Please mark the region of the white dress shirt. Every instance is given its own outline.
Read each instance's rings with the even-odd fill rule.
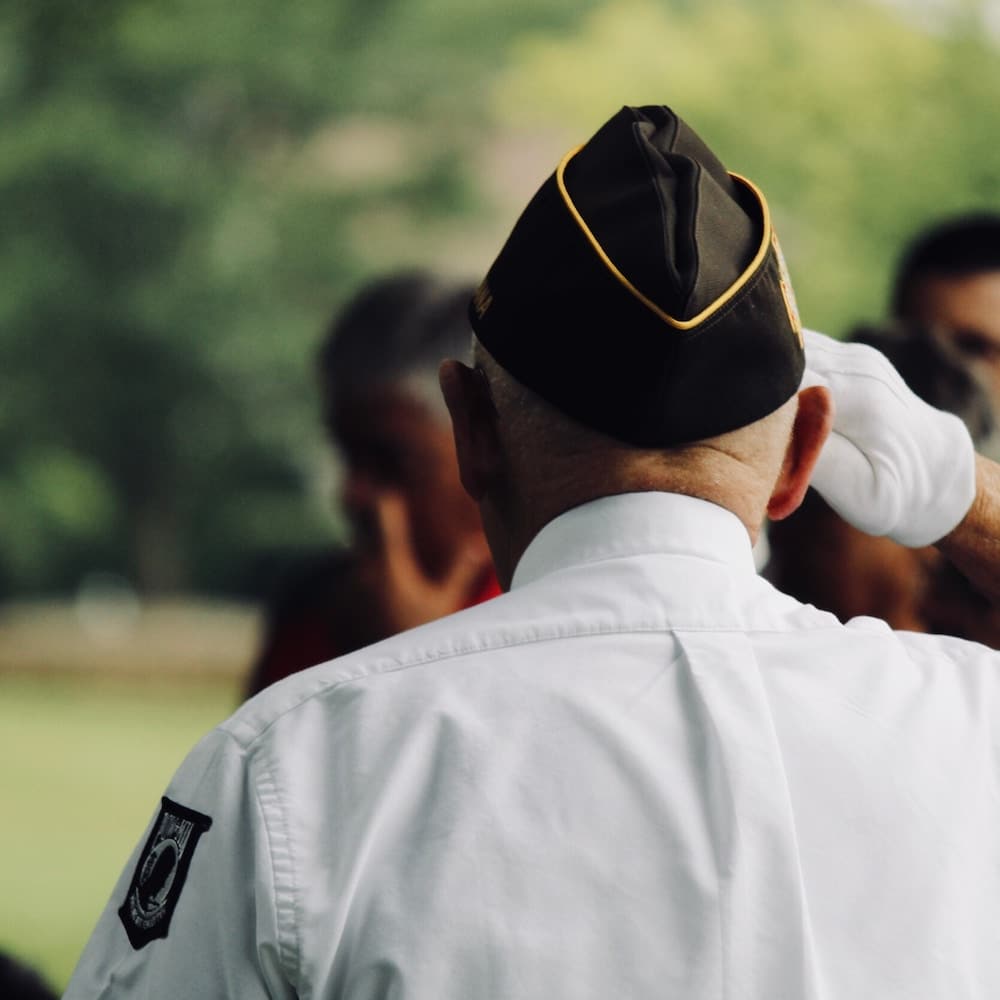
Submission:
[[[646,493],[605,498],[570,511],[546,526],[522,557],[508,595],[293,676],[258,695],[196,746],[165,792],[170,804],[139,843],[76,970],[67,998],[395,998],[409,1000],[677,998],[681,1000],[877,1000],[1000,997],[1000,657],[960,640],[892,632],[882,621],[859,618],[848,625],[779,593],[755,573],[748,535],[736,517],[713,504],[677,495]]]

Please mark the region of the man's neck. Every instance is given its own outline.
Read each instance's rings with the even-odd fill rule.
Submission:
[[[604,497],[630,493],[652,492],[675,493],[708,501],[735,513],[746,529],[752,544],[756,543],[764,517],[769,491],[754,469],[734,456],[712,450],[711,454],[692,456],[692,462],[673,462],[668,466],[652,457],[639,456],[625,468],[611,469],[597,462],[585,474],[577,470],[560,476],[556,469],[548,477],[532,476],[533,490],[513,490],[498,504],[487,501],[483,506],[483,520],[501,585],[508,590],[515,567],[528,546],[545,525],[570,509]],[[608,470],[595,476],[593,468]]]

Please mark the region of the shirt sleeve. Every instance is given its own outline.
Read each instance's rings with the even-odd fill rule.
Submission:
[[[237,997],[248,1000],[296,998],[288,946],[279,947],[274,880],[267,835],[247,765],[247,752],[226,732],[216,729],[195,747],[172,780],[152,820],[128,862],[81,957],[63,1000],[144,1000]]]

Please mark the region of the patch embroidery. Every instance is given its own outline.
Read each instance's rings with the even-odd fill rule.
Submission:
[[[795,297],[784,256],[781,250],[776,234],[772,229],[772,242],[776,255],[779,268],[779,281],[781,290],[790,321],[799,343],[800,347],[804,346],[804,342],[802,330],[802,325]]]
[[[481,320],[492,304],[493,300],[493,294],[486,279],[483,279],[476,291],[473,298],[473,306],[478,316]]]
[[[125,900],[118,913],[133,948],[138,950],[157,938],[166,938],[173,913],[183,887],[198,840],[212,825],[212,818],[163,797],[160,813],[140,856]]]

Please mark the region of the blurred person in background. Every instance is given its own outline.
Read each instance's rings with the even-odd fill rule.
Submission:
[[[246,694],[251,695],[287,675],[495,596],[499,590],[476,507],[461,487],[448,415],[437,384],[437,369],[443,358],[467,355],[471,336],[466,310],[472,288],[414,270],[382,277],[362,287],[333,320],[317,354],[324,424],[343,467],[341,503],[352,532],[350,550],[320,554],[284,582],[269,606],[262,647],[249,679]]]
[[[57,1000],[57,995],[34,969],[5,952],[0,951],[0,999],[5,1000]]]
[[[908,548],[887,537],[866,535],[838,515],[813,488],[809,490],[801,507],[789,518],[769,525],[770,558],[764,573],[778,588],[804,602],[834,613],[842,622],[864,615],[883,619],[894,628],[955,635],[986,641],[1000,638],[995,617],[987,601],[932,547]],[[847,341],[870,345],[886,355],[909,386],[922,400],[962,418],[979,450],[995,433],[995,420],[989,392],[971,372],[962,353],[948,341],[937,339],[927,327],[897,323],[881,327],[861,326],[848,335]]]
[[[891,313],[900,320],[926,327],[957,350],[989,388],[995,406],[1000,407],[1000,213],[979,212],[948,218],[929,227],[915,237],[902,254],[891,293]],[[997,458],[995,442],[985,453]]]

